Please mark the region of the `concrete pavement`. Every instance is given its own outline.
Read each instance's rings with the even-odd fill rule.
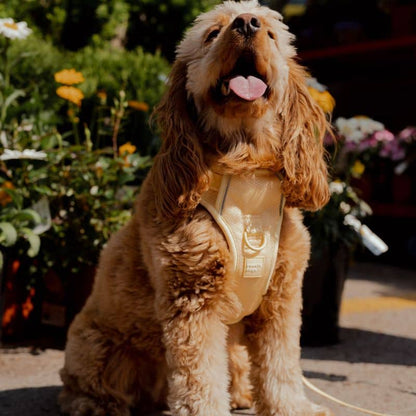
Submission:
[[[302,349],[302,366],[305,376],[319,388],[343,401],[372,410],[399,416],[416,416],[416,271],[373,263],[357,263],[351,267],[345,287],[341,323],[341,344],[325,347],[307,347]],[[42,350],[23,348],[3,348],[0,352],[0,416],[49,416],[58,415],[56,399],[61,384],[57,373],[63,362],[63,351],[50,349]],[[337,416],[355,416],[361,414],[336,404],[308,390],[307,394],[316,402],[330,407]],[[254,415],[253,410],[234,413],[244,415]]]
[[[416,270],[403,270],[399,268],[382,265],[368,264],[357,264],[352,267],[345,287],[341,320],[341,343],[335,346],[318,348],[303,348],[302,366],[306,376],[321,389],[342,400],[375,411],[401,416],[416,416]],[[360,414],[346,408],[335,405],[313,393],[309,393],[315,402],[325,404],[333,409],[336,415],[345,416]]]

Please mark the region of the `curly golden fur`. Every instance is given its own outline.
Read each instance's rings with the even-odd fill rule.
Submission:
[[[279,14],[251,0],[239,3],[228,1],[199,17],[179,46],[166,93],[155,113],[163,138],[162,146],[137,200],[133,217],[129,223],[112,237],[102,253],[92,294],[69,329],[64,368],[60,371],[64,386],[59,398],[62,411],[73,416],[92,415],[140,415],[167,404],[173,416],[227,416],[231,407],[251,407],[253,398],[259,416],[296,416],[329,415],[328,411],[309,402],[304,395],[301,379],[299,338],[302,277],[309,258],[310,242],[298,208],[317,210],[326,203],[329,196],[322,140],[328,126],[324,115],[308,94],[305,84],[305,71],[296,63],[292,39]],[[209,188],[212,174],[248,175],[260,168],[279,173],[283,179],[282,187],[287,203],[284,213],[277,264],[269,289],[258,309],[235,325],[227,326],[223,317],[240,309],[230,276],[230,254],[225,237],[210,215],[200,204],[201,194]],[[254,76],[268,86],[263,94],[248,101],[229,89],[230,78],[235,75]]]

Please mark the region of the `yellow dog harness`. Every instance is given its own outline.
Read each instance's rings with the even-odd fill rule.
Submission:
[[[224,233],[230,250],[231,260],[233,267],[232,274],[235,285],[235,291],[241,304],[241,312],[238,316],[228,317],[226,324],[232,324],[238,322],[244,317],[253,313],[259,306],[263,297],[266,293],[275,269],[279,245],[280,232],[283,215],[284,197],[281,191],[281,181],[273,172],[266,170],[256,170],[251,176],[214,175],[210,188],[202,196],[201,204],[207,209]]]

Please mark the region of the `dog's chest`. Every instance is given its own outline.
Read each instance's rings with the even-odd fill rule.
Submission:
[[[239,321],[256,310],[267,290],[275,269],[279,245],[279,240],[283,214],[284,198],[281,191],[281,182],[277,176],[268,170],[258,170],[250,176],[215,175],[209,190],[202,195],[201,204],[207,209],[224,233],[230,250],[232,268],[231,272],[236,293],[242,306],[241,313],[237,316],[229,317],[227,323],[231,324]]]

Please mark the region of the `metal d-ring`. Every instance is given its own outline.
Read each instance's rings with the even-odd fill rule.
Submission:
[[[243,238],[245,244],[252,250],[258,252],[262,250],[266,247],[267,241],[267,239],[265,235],[263,233],[263,240],[262,244],[258,247],[253,246],[249,241],[248,239],[248,235],[247,231],[244,231]]]

